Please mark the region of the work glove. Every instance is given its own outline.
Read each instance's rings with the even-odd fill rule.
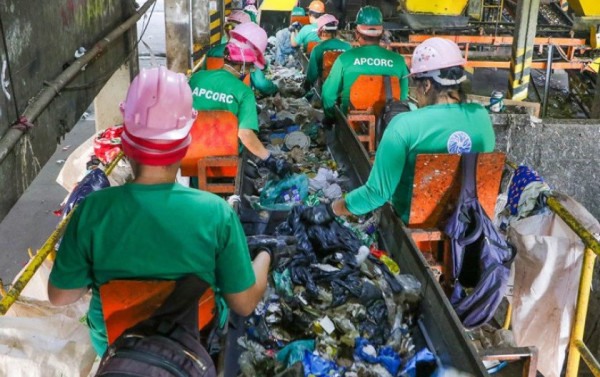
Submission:
[[[316,225],[321,225],[329,223],[335,220],[336,216],[333,211],[331,204],[320,204],[313,207],[306,207],[302,212],[300,216],[303,222]]]
[[[268,158],[263,161],[263,165],[270,170],[270,172],[281,178],[285,177],[287,175],[292,172],[292,165],[283,158],[277,158],[270,154]]]
[[[300,30],[302,28],[302,24],[301,23],[296,21],[297,22],[292,23],[288,28],[289,31],[292,32]]]
[[[257,235],[255,236],[248,236],[247,239],[248,246],[251,258],[254,259],[260,252],[265,251],[270,255],[270,269],[277,268],[280,258],[292,256],[295,247],[296,239],[292,236],[277,236]]]

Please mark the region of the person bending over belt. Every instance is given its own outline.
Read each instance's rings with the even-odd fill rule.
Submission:
[[[180,163],[191,140],[190,132],[196,113],[192,108],[192,95],[184,76],[161,67],[142,71],[132,82],[122,107],[124,117],[123,150],[131,162],[135,178],[133,182],[120,186],[106,188],[91,194],[76,208],[64,234],[49,280],[48,293],[50,302],[55,305],[65,305],[75,302],[91,288],[92,296],[87,318],[92,344],[99,356],[107,349],[107,336],[99,290],[100,286],[112,280],[124,279],[141,280],[175,280],[189,274],[195,274],[221,293],[232,310],[241,315],[250,314],[264,293],[271,257],[268,252],[260,252],[251,263],[245,236],[237,215],[226,201],[211,193],[185,187],[175,182]]]
[[[304,26],[298,31],[299,24],[295,23],[290,26],[290,41],[292,47],[296,47],[301,46],[306,52],[309,42],[320,42],[320,38],[317,34],[317,21],[325,12],[325,6],[323,2],[319,0],[313,0],[308,7],[309,18],[310,24]]]
[[[311,53],[307,72],[306,79],[309,84],[314,84],[322,74],[323,54],[327,51],[333,50],[346,51],[352,48],[350,44],[337,38],[338,20],[333,15],[325,14],[318,19],[317,24],[318,28],[317,29],[318,35],[321,41],[318,45],[314,47]]]
[[[267,79],[262,69],[252,69],[250,75],[250,80],[251,86],[261,94],[267,96],[273,95],[278,92],[278,87],[271,80]],[[248,21],[238,25],[228,33],[233,35],[235,39],[245,41],[249,38],[252,39],[251,35],[254,35],[257,25],[251,23],[248,17]],[[219,58],[223,58],[227,44],[228,43],[223,43],[210,49],[206,54],[206,58],[201,68],[203,69],[207,69],[207,59],[212,57]],[[249,25],[242,25],[247,23]]]
[[[310,221],[320,223],[330,221],[337,215],[362,215],[380,207],[390,200],[396,212],[404,222],[408,222],[412,193],[416,155],[421,154],[448,153],[489,152],[494,151],[495,135],[490,118],[486,110],[479,104],[467,103],[461,84],[466,78],[463,68],[465,62],[457,45],[453,42],[440,38],[430,38],[419,45],[413,53],[411,73],[416,85],[416,96],[420,109],[395,116],[386,129],[376,154],[374,164],[366,184],[350,192],[345,199],[336,201],[331,204],[308,208],[302,214]]]
[[[256,134],[259,130],[255,96],[251,88],[243,83],[243,80],[252,68],[264,69],[265,61],[263,54],[267,45],[267,37],[266,32],[254,23],[246,23],[240,25],[231,31],[232,39],[225,48],[224,55],[225,64],[223,68],[217,70],[199,71],[190,78],[189,84],[192,90],[194,109],[203,111],[210,110],[226,110],[231,112],[237,117],[239,126],[238,136],[243,146],[260,159],[275,174],[281,176],[290,171],[290,165],[284,160],[273,157],[260,141]],[[243,27],[244,29],[243,38],[235,31]]]
[[[408,69],[402,56],[379,46],[380,40],[383,34],[383,18],[380,10],[372,6],[365,6],[357,13],[355,37],[361,47],[351,49],[341,55],[334,64],[329,75],[322,88],[322,100],[326,118],[326,123],[332,123],[335,116],[335,108],[338,98],[342,97],[340,108],[345,115],[348,110],[351,86],[360,75],[383,75],[399,77],[401,87],[401,100],[406,100],[408,95]]]

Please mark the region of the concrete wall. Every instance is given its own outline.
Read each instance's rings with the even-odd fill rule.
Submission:
[[[531,121],[529,116],[521,115],[494,115],[494,125],[497,137],[497,149],[506,152],[509,159],[514,162],[527,164],[537,170],[553,188],[573,197],[585,206],[596,218],[600,219],[600,121],[555,120]],[[596,314],[600,312],[600,263],[596,262],[584,339],[593,354],[600,358],[600,317]],[[588,368],[582,364],[579,375],[584,376],[591,375]]]
[[[34,5],[29,1],[5,0],[0,3],[0,65],[4,89],[0,95],[0,136],[5,133],[44,86],[44,82],[51,82],[73,61],[76,49],[82,46],[88,49],[134,13],[133,1],[111,0],[56,0],[47,2],[37,1]],[[57,142],[76,122],[114,71],[119,68],[130,54],[137,33],[133,30],[117,41],[102,55],[88,65],[53,101],[40,117],[35,121],[35,128],[24,137],[0,166],[0,220],[2,219],[56,149]]]

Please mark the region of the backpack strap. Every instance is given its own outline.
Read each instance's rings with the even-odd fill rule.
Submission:
[[[394,101],[392,89],[391,80],[390,76],[384,75],[386,76],[383,76],[384,83],[386,96],[386,104],[388,105],[392,103]]]
[[[477,192],[476,175],[477,167],[478,153],[468,153],[462,154],[461,159],[462,181],[460,194],[459,203],[461,203],[469,199],[478,199]]]

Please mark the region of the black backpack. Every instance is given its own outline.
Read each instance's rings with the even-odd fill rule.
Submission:
[[[384,76],[384,83],[386,94],[386,102],[382,111],[377,120],[375,135],[375,145],[378,146],[385,130],[387,126],[396,115],[401,113],[410,111],[407,101],[394,100],[391,84],[391,80],[390,76]]]
[[[515,256],[513,249],[498,232],[478,201],[476,179],[477,153],[462,154],[461,162],[462,172],[462,185],[457,207],[446,225],[445,232],[450,239],[453,259],[453,288],[450,301],[460,319],[465,327],[470,328],[479,326],[487,322],[492,318],[506,291],[510,270],[510,266]]]
[[[197,277],[191,275],[177,281],[174,290],[160,307],[155,311],[151,317],[137,324],[120,335],[104,354],[97,372],[96,377],[216,377],[216,372],[213,361],[199,341],[198,320],[198,303],[199,299],[209,285]]]

